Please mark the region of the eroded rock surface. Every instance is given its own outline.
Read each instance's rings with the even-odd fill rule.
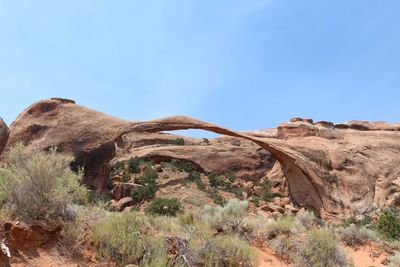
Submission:
[[[19,142],[23,143],[29,149],[37,149],[44,150],[55,146],[61,152],[72,154],[76,159],[73,167],[77,168],[81,166],[85,167],[85,183],[91,187],[95,187],[99,190],[104,190],[109,178],[109,172],[107,166],[108,162],[115,156],[115,145],[114,141],[119,134],[125,131],[129,122],[83,107],[70,100],[55,98],[53,99],[40,101],[33,104],[20,114],[13,124],[10,127],[10,135],[5,149],[4,154]]]
[[[124,136],[117,143],[117,154],[115,160],[126,160],[134,156],[150,158],[157,162],[174,159],[177,159],[191,162],[203,171],[207,173],[211,172],[219,174],[224,174],[228,172],[233,172],[239,179],[258,181],[273,167],[275,161],[270,152],[257,146],[252,142],[238,138],[223,137],[206,139],[186,137],[163,133],[140,133],[134,132]],[[180,137],[185,141],[185,145],[175,145],[173,141]]]
[[[10,136],[6,147],[6,151],[18,142],[22,142],[32,149],[45,149],[54,146],[65,152],[73,154],[76,158],[75,166],[85,166],[86,175],[85,182],[99,190],[105,189],[109,180],[108,163],[117,153],[116,145],[125,150],[120,156],[129,156],[134,150],[140,155],[174,157],[184,157],[188,160],[198,161],[200,165],[211,170],[223,162],[258,150],[252,148],[247,151],[247,147],[239,150],[235,148],[229,150],[222,144],[214,143],[196,150],[190,147],[180,147],[170,151],[168,147],[152,147],[154,140],[145,137],[159,132],[184,129],[201,129],[236,138],[241,138],[253,142],[269,152],[281,164],[282,176],[286,178],[287,186],[291,199],[302,206],[312,208],[324,218],[342,218],[352,215],[364,214],[374,205],[382,207],[394,202],[399,193],[400,177],[400,124],[391,124],[380,122],[371,123],[357,121],[341,124],[335,124],[328,122],[314,122],[309,119],[295,119],[288,123],[281,124],[276,131],[268,130],[240,133],[213,124],[182,116],[176,116],[145,122],[130,122],[118,119],[78,105],[71,101],[60,99],[52,99],[35,103],[22,113],[10,127]],[[130,141],[127,149],[124,139],[133,137],[139,139]],[[256,159],[249,165],[256,166],[261,161]],[[224,157],[224,152],[236,154]],[[210,158],[215,159],[214,163],[207,162]],[[200,155],[189,155],[197,152]]]

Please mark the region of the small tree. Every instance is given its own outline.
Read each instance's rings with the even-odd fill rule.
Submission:
[[[158,189],[157,186],[156,180],[158,177],[158,175],[156,171],[150,167],[146,167],[142,176],[136,179],[135,178],[135,183],[139,184],[140,186],[132,190],[131,196],[135,203],[139,203],[145,200],[154,198],[155,195]]]
[[[388,211],[383,211],[380,215],[379,219],[377,223],[377,228],[380,233],[386,238],[392,240],[396,240],[400,239],[400,221],[392,212]]]

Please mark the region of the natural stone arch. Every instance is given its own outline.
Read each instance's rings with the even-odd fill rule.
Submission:
[[[315,170],[310,170],[309,166],[296,152],[281,144],[281,141],[272,139],[255,137],[247,134],[237,132],[220,126],[183,116],[172,116],[152,121],[131,123],[129,127],[115,138],[116,140],[122,135],[133,132],[155,132],[194,129],[200,129],[224,135],[246,139],[253,142],[272,153],[282,166],[282,170],[287,180],[291,198],[297,203],[313,209],[324,218],[332,218],[336,217],[325,209],[323,201],[320,195],[322,187],[317,189],[309,172]],[[317,170],[317,172],[322,173],[322,170]]]

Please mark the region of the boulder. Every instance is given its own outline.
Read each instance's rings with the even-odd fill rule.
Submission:
[[[112,196],[113,194],[113,199],[117,200],[117,201],[123,198],[130,196],[131,194],[132,189],[138,186],[142,186],[141,185],[130,183],[129,183],[118,182],[113,184],[113,188],[111,192]]]
[[[113,204],[112,204],[116,209],[118,211],[122,211],[127,207],[132,205],[133,203],[133,199],[130,197],[125,197],[121,199],[120,200]]]
[[[47,222],[38,222],[30,225],[20,222],[7,222],[2,225],[2,232],[6,233],[4,237],[7,241],[7,245],[9,248],[12,255],[16,251],[24,251],[29,250],[31,251],[47,245],[54,245],[58,241],[62,227],[59,225],[51,225]]]

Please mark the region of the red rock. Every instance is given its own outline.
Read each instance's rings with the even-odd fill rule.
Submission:
[[[108,162],[116,155],[115,145],[124,135],[147,135],[159,132],[186,129],[200,129],[251,141],[268,151],[280,163],[282,174],[285,178],[291,199],[302,206],[314,209],[323,218],[339,219],[367,212],[371,206],[385,207],[386,202],[394,197],[388,192],[391,183],[399,178],[400,152],[400,124],[377,122],[366,122],[354,121],[330,128],[303,120],[282,124],[278,127],[277,134],[265,130],[241,133],[213,124],[182,116],[174,116],[146,122],[129,122],[117,119],[66,101],[54,100],[46,100],[34,104],[22,113],[10,127],[10,134],[5,151],[18,142],[22,142],[32,149],[37,148],[45,149],[56,144],[67,153],[72,153],[76,158],[75,166],[84,165],[86,173],[85,183],[101,190],[107,189],[109,182]],[[225,159],[233,159],[232,154],[243,153],[242,146],[248,141],[241,141],[241,147],[233,146],[228,152],[230,156],[224,157],[223,151],[212,140],[207,148],[213,148],[205,158],[223,158],[218,165],[223,165]],[[163,152],[147,150],[142,153],[170,157],[177,154],[187,155],[195,151],[181,146],[181,151],[174,146],[175,151],[168,152],[166,148]],[[129,147],[121,147],[128,156],[131,151]],[[239,163],[224,165],[241,167]],[[249,176],[256,168],[252,167],[249,171]],[[199,166],[212,166],[202,163],[198,163]],[[242,167],[240,171],[245,172],[247,167]],[[262,172],[269,168],[258,168]],[[192,159],[199,156],[186,156]]]
[[[59,237],[62,227],[58,225],[50,225],[46,222],[36,223],[32,225],[28,225],[24,223],[17,223],[7,222],[1,227],[6,234],[7,244],[11,252],[12,251],[25,251],[23,250],[38,248],[47,245],[56,243]]]
[[[0,156],[5,146],[9,135],[9,131],[8,127],[2,119],[0,117]]]

